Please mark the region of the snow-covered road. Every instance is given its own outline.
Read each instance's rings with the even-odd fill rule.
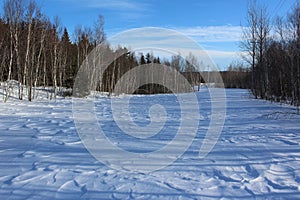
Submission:
[[[295,108],[265,101],[252,99],[247,90],[227,89],[227,112],[225,124],[218,142],[210,154],[203,159],[198,158],[199,150],[209,124],[210,112],[210,100],[209,93],[204,90],[196,94],[199,100],[200,120],[197,134],[188,150],[172,164],[160,170],[149,173],[140,173],[119,171],[108,167],[95,159],[83,145],[77,132],[73,118],[71,99],[61,99],[54,101],[39,101],[31,102],[12,100],[7,103],[0,102],[0,199],[149,199],[210,199],[214,198],[241,199],[257,198],[266,199],[280,198],[285,199],[291,199],[300,198],[300,116],[295,114]],[[134,96],[131,101],[132,111],[130,115],[137,125],[143,126],[149,123],[148,109],[153,103],[159,103],[166,106],[166,111],[168,115],[165,132],[149,140],[130,140],[128,135],[121,134],[111,116],[110,99],[106,97],[100,97],[96,98],[97,117],[101,126],[113,143],[126,150],[137,153],[151,152],[163,147],[172,139],[178,128],[180,120],[177,101],[173,95]]]

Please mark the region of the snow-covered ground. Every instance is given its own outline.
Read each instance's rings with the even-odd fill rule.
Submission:
[[[72,102],[70,98],[50,101],[42,100],[30,102],[11,99],[6,103],[0,102],[0,199],[151,199],[209,199],[213,198],[236,199],[247,199],[251,198],[266,199],[295,199],[300,197],[300,116],[295,114],[295,108],[265,101],[252,99],[247,90],[227,89],[227,114],[224,128],[218,142],[210,154],[203,159],[198,158],[199,150],[209,124],[210,114],[210,97],[208,91],[204,89],[197,94],[199,101],[199,107],[201,115],[197,134],[192,144],[185,153],[172,164],[160,170],[148,173],[125,172],[110,168],[95,159],[87,150],[82,143],[76,130],[72,110]],[[101,126],[113,143],[128,151],[139,153],[151,152],[163,147],[174,137],[180,123],[180,115],[178,109],[178,103],[173,95],[133,96],[131,102],[132,107],[130,116],[140,127],[149,124],[148,108],[156,102],[166,106],[167,118],[166,128],[163,134],[149,140],[130,140],[128,135],[121,134],[113,120],[110,107],[111,98],[105,97],[97,97],[95,102],[97,115]]]

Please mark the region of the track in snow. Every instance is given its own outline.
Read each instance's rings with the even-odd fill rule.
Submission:
[[[116,171],[105,166],[90,155],[81,142],[76,130],[72,116],[72,104],[71,99],[63,99],[55,101],[38,101],[33,103],[17,101],[6,103],[0,103],[0,195],[1,199],[149,199],[169,199],[236,198],[295,198],[300,196],[300,117],[294,113],[294,108],[260,100],[251,99],[247,90],[229,89],[227,93],[227,115],[225,124],[222,134],[212,152],[204,159],[198,159],[198,151],[209,123],[210,111],[209,95],[206,91],[198,92],[201,116],[198,134],[189,149],[173,164],[161,170],[147,174]],[[155,95],[153,96],[138,96],[133,98],[134,108],[131,117],[142,126],[148,123],[145,105],[150,105],[152,101],[168,104],[169,128],[166,134],[149,141],[128,141],[128,137],[120,134],[111,117],[110,100],[105,97],[96,98],[97,115],[102,126],[114,143],[127,150],[140,153],[149,152],[162,147],[171,140],[178,124],[179,116],[177,110],[178,105],[171,95]]]

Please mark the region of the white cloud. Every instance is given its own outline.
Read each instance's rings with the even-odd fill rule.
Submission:
[[[148,7],[148,4],[145,3],[140,1],[121,0],[120,0],[89,0],[91,1],[86,1],[86,5],[89,7],[99,8],[103,8],[115,10],[139,11],[144,10]]]
[[[209,65],[211,66],[215,64],[219,66],[221,70],[227,67],[232,61],[240,58],[239,53],[232,50],[227,51],[223,51],[215,49],[203,49],[199,43],[199,40],[194,39],[194,35],[198,35],[199,32],[190,30],[188,31],[182,31],[178,32],[173,30],[160,28],[154,28],[148,27],[146,28],[136,29],[132,29],[128,31],[122,32],[118,35],[117,33],[116,37],[112,37],[110,41],[113,46],[117,46],[119,45],[128,47],[133,50],[138,51],[152,51],[156,49],[160,51],[159,55],[163,55],[163,57],[168,57],[168,56],[180,53],[184,57],[188,56],[190,52],[197,57],[199,61],[205,62],[205,66]],[[232,39],[228,38],[231,33],[223,28],[208,28],[208,30],[219,30],[215,35],[220,35],[224,34],[224,36],[220,36],[214,39],[212,37],[209,42],[225,42],[234,42],[239,40],[239,38],[232,37]],[[213,31],[202,31],[203,38],[207,38],[204,34],[213,34]],[[199,30],[199,28],[195,28],[197,29],[192,30]],[[204,28],[200,30],[207,30]],[[191,38],[195,40],[191,40]]]
[[[146,16],[151,10],[151,6],[150,4],[143,1],[123,0],[90,0],[85,2],[86,7],[103,9],[110,10],[110,12],[113,12],[119,15],[120,19],[131,21],[135,21],[140,19]]]
[[[175,29],[192,38],[198,42],[236,42],[241,40],[242,30],[243,29],[239,26],[232,26],[227,25],[223,26],[204,26],[181,28],[175,28]]]

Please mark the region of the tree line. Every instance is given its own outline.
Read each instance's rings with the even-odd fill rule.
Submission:
[[[241,48],[245,53],[243,57],[250,65],[251,77],[251,91],[255,97],[274,101],[287,102],[298,107],[299,107],[300,93],[300,18],[300,6],[299,1],[294,5],[289,13],[283,17],[278,16],[271,18],[265,6],[257,5],[254,0],[249,6],[247,16],[247,24],[243,31],[243,41],[241,44]]]
[[[19,100],[26,98],[30,101],[36,98],[40,89],[46,91],[50,100],[58,95],[71,95],[73,91],[67,92],[62,88],[72,88],[79,68],[92,50],[100,44],[104,44],[107,50],[116,55],[120,52],[126,52],[113,61],[103,74],[101,83],[97,83],[97,91],[112,93],[116,84],[124,74],[138,65],[154,63],[163,64],[179,72],[193,85],[200,85],[204,80],[213,82],[214,72],[200,72],[195,66],[200,66],[204,69],[203,63],[199,62],[195,55],[190,54],[185,58],[179,54],[167,59],[156,56],[151,53],[134,53],[124,47],[111,48],[106,39],[106,35],[104,31],[104,18],[100,14],[92,27],[83,27],[78,24],[73,33],[73,39],[71,39],[68,31],[62,24],[57,16],[52,20],[44,14],[38,4],[33,0],[5,0],[3,6],[3,14],[0,18],[0,82],[4,83],[3,92],[3,97],[6,102],[13,92],[17,92]],[[290,99],[293,105],[299,104],[299,28],[297,24],[299,20],[296,16],[300,6],[294,8],[294,13],[290,14],[286,21],[280,18],[276,19],[277,37],[271,37],[269,20],[264,9],[253,6],[248,11],[249,30],[245,28],[243,48],[250,56],[245,57],[252,66],[250,70],[240,63],[233,63],[226,72],[221,72],[225,87],[246,88],[251,88],[256,97],[286,101]],[[140,86],[134,93],[152,94],[173,92],[163,86],[154,83]],[[178,77],[167,77],[173,79],[175,85]],[[135,83],[137,79],[130,81]],[[18,91],[13,91],[16,87]]]
[[[3,15],[0,19],[0,82],[4,83],[3,92],[3,97],[6,102],[15,88],[13,84],[17,84],[18,91],[17,92],[19,99],[28,98],[29,101],[37,97],[37,88],[41,87],[48,92],[49,99],[51,99],[62,93],[62,88],[72,88],[78,70],[82,63],[90,52],[99,44],[105,44],[107,48],[112,54],[116,54],[121,51],[127,52],[114,60],[105,72],[101,83],[98,83],[97,90],[111,93],[115,85],[122,75],[134,67],[141,64],[157,63],[161,63],[183,73],[191,83],[200,83],[201,80],[190,75],[196,71],[195,66],[197,61],[196,57],[190,54],[188,58],[196,63],[190,63],[184,60],[180,55],[174,56],[169,60],[156,57],[151,53],[144,54],[140,53],[137,55],[123,47],[113,50],[106,41],[106,35],[104,31],[104,18],[100,14],[93,27],[83,27],[79,25],[75,28],[72,41],[68,31],[62,24],[57,16],[52,20],[41,11],[41,9],[34,0],[5,0],[3,6]],[[170,92],[167,88],[153,84],[148,84],[138,89],[135,93],[161,93]]]
[[[105,41],[105,34],[103,30],[103,17],[100,15],[93,28],[83,28],[79,25],[75,31],[75,42],[72,42],[67,29],[63,27],[58,17],[54,17],[52,21],[46,15],[42,13],[40,8],[35,1],[17,0],[4,0],[4,14],[0,20],[0,46],[1,50],[0,55],[0,82],[6,82],[5,93],[5,101],[9,98],[11,90],[14,89],[12,85],[12,80],[16,80],[18,85],[18,99],[24,99],[26,95],[30,101],[36,97],[36,89],[39,85],[45,88],[51,86],[50,98],[55,98],[62,87],[71,87],[75,76],[80,64],[88,53],[98,44]]]

